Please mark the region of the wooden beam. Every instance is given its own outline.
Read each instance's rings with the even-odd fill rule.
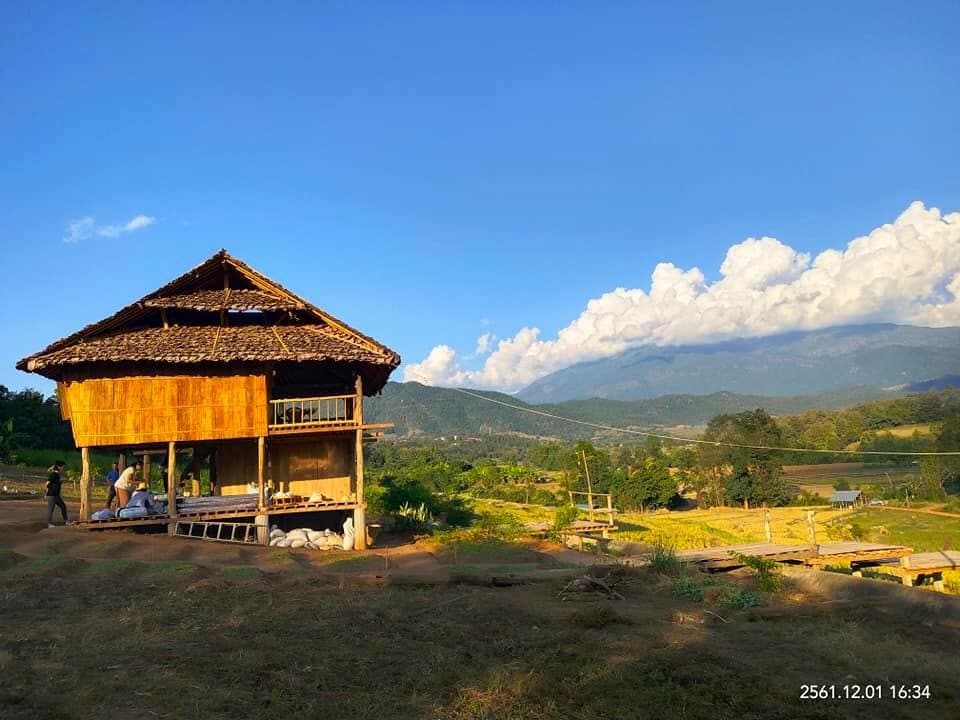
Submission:
[[[258,508],[262,509],[266,507],[265,486],[265,466],[266,462],[265,441],[265,437],[261,436],[257,438],[258,458]]]
[[[357,499],[357,507],[354,511],[355,546],[357,550],[366,550],[366,535],[364,497],[364,469],[363,446],[363,384],[362,377],[358,371],[355,381],[354,420],[357,424],[355,435],[355,488]]]
[[[177,518],[176,497],[177,484],[176,469],[176,443],[171,440],[168,444],[167,475],[167,483],[168,513],[170,518]]]
[[[82,469],[80,483],[80,519],[85,521],[90,520],[92,503],[91,488],[91,473],[89,448],[83,447],[81,450]]]

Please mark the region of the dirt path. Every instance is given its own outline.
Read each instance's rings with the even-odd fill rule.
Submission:
[[[130,561],[149,563],[182,563],[220,573],[224,568],[251,567],[265,573],[279,573],[293,569],[299,572],[375,578],[389,576],[396,580],[443,583],[467,573],[483,576],[493,573],[506,574],[596,564],[597,557],[547,543],[540,543],[523,546],[507,556],[475,550],[460,556],[440,549],[428,542],[415,542],[385,537],[385,544],[363,553],[285,548],[269,548],[172,537],[163,532],[137,532],[130,530],[92,531],[66,526],[47,528],[45,520],[46,505],[39,499],[0,501],[0,547],[29,558],[59,555],[89,562]],[[77,517],[78,503],[68,501],[68,517]]]

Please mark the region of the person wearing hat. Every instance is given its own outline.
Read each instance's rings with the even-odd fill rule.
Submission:
[[[59,508],[65,525],[67,522],[67,510],[64,502],[61,496],[62,476],[65,467],[65,463],[61,460],[57,460],[49,470],[49,475],[44,487],[44,496],[47,501],[47,518],[48,528],[54,528],[53,517],[54,508]]]
[[[141,481],[137,486],[132,496],[129,501],[124,507],[125,509],[130,508],[143,507],[147,514],[158,514],[162,512],[160,505],[156,501],[146,482]]]

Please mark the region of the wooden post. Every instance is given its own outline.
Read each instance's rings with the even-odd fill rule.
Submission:
[[[258,508],[262,510],[266,506],[265,487],[265,438],[261,436],[257,438],[258,458]]]
[[[911,565],[910,556],[902,556],[900,559],[901,572],[900,570],[902,584],[908,586],[913,586],[914,578],[910,571]]]
[[[585,451],[581,451],[586,479],[588,492],[588,511],[590,520],[594,522],[593,496],[592,489],[592,484],[589,472]]]
[[[770,511],[768,507],[764,506],[763,511],[763,516],[765,537],[767,543],[772,543],[772,532],[770,515]]]
[[[120,452],[118,455],[118,461],[119,471],[122,473],[126,468],[126,456],[124,452]]]
[[[91,493],[91,478],[89,449],[84,446],[81,450],[82,469],[80,483],[80,519],[85,521],[90,520],[92,500]]]
[[[614,526],[614,514],[612,500],[612,493],[607,493],[607,504],[609,524],[610,526]]]
[[[143,476],[143,480],[147,483],[149,488],[151,481],[151,460],[149,452],[145,452],[142,459],[143,468],[142,470]]]
[[[177,518],[176,497],[177,484],[176,471],[176,446],[174,441],[168,442],[167,478],[168,513],[170,518]]]
[[[807,510],[807,520],[808,540],[811,548],[815,553],[818,558],[819,556],[819,548],[817,544],[816,529],[814,519],[815,512],[812,510]],[[818,569],[820,569],[820,565],[818,564]]]
[[[364,469],[363,446],[363,384],[362,377],[358,372],[355,382],[354,419],[356,424],[355,447],[355,487],[357,506],[354,511],[355,546],[356,550],[366,550],[366,542],[365,511],[364,496]]]

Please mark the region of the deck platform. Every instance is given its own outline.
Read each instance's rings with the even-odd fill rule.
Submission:
[[[153,515],[142,518],[77,521],[74,525],[82,529],[91,530],[104,530],[137,527],[165,526],[178,522],[204,522],[223,521],[262,514],[270,516],[356,509],[360,505],[355,502],[327,501],[280,502],[273,504],[261,511],[257,506],[257,495],[244,495],[189,498],[179,498],[177,518],[172,518],[166,514]]]
[[[912,553],[912,549],[902,546],[857,542],[838,542],[816,545],[794,545],[770,543],[757,543],[716,547],[677,552],[677,557],[681,562],[695,564],[703,570],[730,569],[744,565],[736,557],[740,555],[759,557],[770,560],[821,567],[825,565],[876,561],[887,559],[896,559]]]

